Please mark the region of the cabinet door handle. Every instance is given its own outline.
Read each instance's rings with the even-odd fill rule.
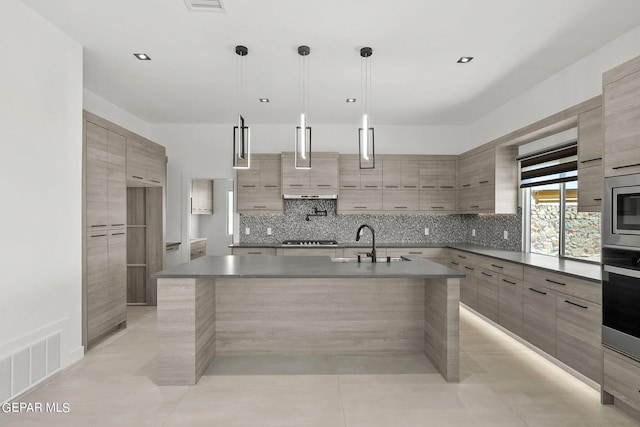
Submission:
[[[112,233],[112,236],[122,235],[126,234],[122,232],[123,233]]]
[[[329,184],[318,184],[315,186],[320,187],[331,187],[331,185]]]
[[[444,209],[444,207],[440,206],[431,206],[432,209]]]
[[[417,188],[417,186],[413,185],[404,185],[403,188]]]
[[[276,188],[279,186],[275,185],[264,185],[265,188]]]
[[[492,277],[494,276],[485,272],[481,272],[484,276]]]
[[[582,161],[579,162],[582,164],[595,161],[602,160],[602,157],[598,157],[596,158],[590,159]]]
[[[592,200],[597,201],[602,201],[602,198],[595,198]]]
[[[91,236],[92,238],[97,237],[105,237],[108,235],[106,234],[101,234],[97,235],[93,235]]]
[[[141,180],[145,178],[137,176],[132,176],[132,178]]]
[[[162,181],[151,179],[151,182],[158,183],[160,183]]]
[[[458,265],[460,264],[454,261],[449,262],[454,265]]]
[[[267,207],[268,206],[261,205],[259,206],[252,206],[256,209],[266,209]]]
[[[365,188],[378,188],[378,186],[376,185],[365,185]]]
[[[481,206],[477,205],[473,205],[469,207],[473,208],[478,208]]]
[[[479,184],[485,184],[490,182],[487,180],[483,180],[485,181],[479,181]]]
[[[640,163],[635,163],[637,164],[624,165],[622,166],[612,167],[612,169],[616,170],[620,169],[633,167],[640,166]]]
[[[516,285],[516,282],[514,282],[504,279],[502,279],[502,281],[513,285]]]
[[[470,184],[463,184],[462,187],[469,187],[472,185]]]
[[[447,189],[452,189],[455,187],[451,186],[440,186],[440,188]]]
[[[108,225],[104,224],[106,225],[91,225],[91,228],[105,227]]]
[[[456,256],[463,259],[464,259],[468,258],[466,256],[458,255]]]
[[[545,292],[540,291],[533,288],[530,288],[528,289],[539,294],[546,295],[548,294]]]
[[[394,206],[394,209],[407,209],[407,206]]]
[[[263,253],[261,252],[252,252],[250,251],[246,253],[249,255],[258,255]]]
[[[303,185],[301,184],[289,184],[290,187],[303,187]]]
[[[414,254],[419,255],[424,253],[421,251],[409,251],[409,254]]]
[[[558,282],[553,280],[547,279],[545,279],[547,282],[563,286],[567,286],[566,285],[565,283]]]
[[[493,266],[493,267],[503,269],[504,267],[499,265],[493,264],[490,265]]]
[[[476,269],[466,266],[465,265],[465,269],[472,271],[473,271]]]
[[[255,188],[255,185],[242,185],[243,188]]]
[[[588,307],[586,306],[581,305],[568,300],[566,300],[563,302],[570,304],[584,309],[588,309]]]
[[[365,209],[368,207],[364,206],[354,206],[355,209]]]
[[[356,186],[354,185],[344,185],[341,187],[346,188],[356,188]]]
[[[386,188],[398,188],[398,186],[391,186],[387,185],[387,186],[384,187]]]
[[[110,224],[113,226],[123,226],[126,224]]]
[[[431,186],[423,185],[422,188],[436,188],[436,186],[430,185]]]

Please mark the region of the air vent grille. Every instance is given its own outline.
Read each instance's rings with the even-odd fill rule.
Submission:
[[[1,361],[0,362],[0,402],[4,402],[8,400],[11,396],[11,357],[8,357]]]
[[[26,389],[30,384],[30,349],[28,348],[18,353],[13,356],[13,370],[12,374],[13,382],[13,387],[12,392],[14,395],[19,393]]]
[[[46,341],[42,341],[31,348],[31,384],[36,383],[42,379],[46,376],[46,364],[47,360],[46,355]]]
[[[223,0],[185,0],[185,3],[188,9],[194,11],[210,11],[219,12],[225,10]]]

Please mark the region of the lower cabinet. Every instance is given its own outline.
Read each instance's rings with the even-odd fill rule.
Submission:
[[[477,276],[478,302],[478,311],[486,317],[495,322],[498,322],[498,274],[478,268]]]
[[[206,256],[206,239],[202,239],[204,240],[200,240],[192,241],[190,244],[190,260],[193,260],[201,257]]]
[[[336,257],[337,251],[340,251],[340,249],[332,248],[277,248],[275,253],[279,256],[325,256]]]
[[[602,383],[602,364],[603,352],[601,342],[602,309],[601,305],[568,295],[557,293],[557,350],[556,357],[560,360],[598,383]]]
[[[556,355],[556,332],[557,328],[556,315],[556,296],[554,292],[547,288],[540,286],[525,284],[523,303],[523,338],[532,344],[548,354],[554,356]]]
[[[523,301],[524,281],[508,277],[500,277],[498,284],[498,323],[505,328],[517,335],[522,337],[523,319]]]
[[[640,363],[625,356],[607,349],[604,349],[604,372],[603,385],[604,391],[613,395],[615,399],[620,401],[637,410],[640,408]]]

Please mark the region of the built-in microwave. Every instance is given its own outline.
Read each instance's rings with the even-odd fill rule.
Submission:
[[[640,249],[640,174],[634,174],[607,178],[606,177],[605,182],[603,229],[603,246],[616,247],[623,247]]]

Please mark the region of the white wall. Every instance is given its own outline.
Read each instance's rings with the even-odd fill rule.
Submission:
[[[84,89],[83,94],[83,108],[88,111],[114,123],[137,134],[150,139],[150,125],[146,122],[112,103],[97,95],[91,91]]]
[[[589,99],[602,93],[602,74],[620,64],[640,55],[640,25],[539,84],[470,125],[469,132],[473,137],[472,145],[479,145],[485,143],[568,108]]]
[[[82,124],[82,47],[17,0],[5,0],[0,3],[0,44],[2,51],[0,70],[0,128],[3,132],[0,162],[0,194],[2,194],[0,264],[2,283],[0,287],[0,311],[3,324],[0,334],[0,357],[33,343],[57,328],[61,328],[62,367],[84,356],[81,341],[81,255]]]

